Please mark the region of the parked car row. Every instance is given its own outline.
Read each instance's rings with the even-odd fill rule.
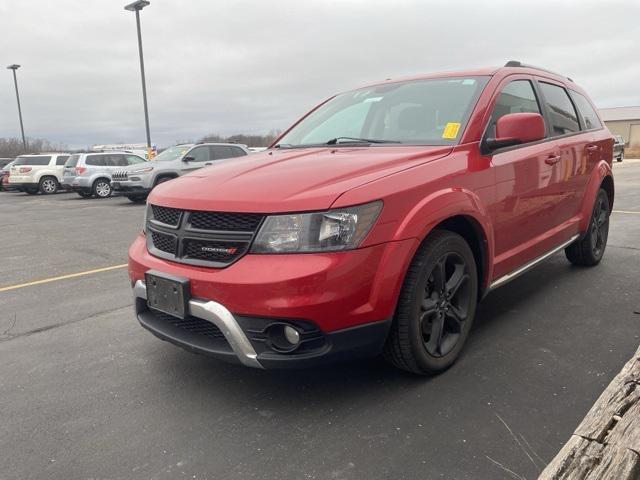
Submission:
[[[142,156],[126,151],[110,151],[72,154],[64,153],[50,153],[21,155],[14,160],[8,159],[2,167],[2,176],[0,184],[4,190],[22,191],[28,194],[53,194],[62,189],[72,191],[84,198],[108,198],[115,192],[128,198],[134,202],[144,202],[149,192],[157,185],[202,167],[212,165],[215,161],[244,156],[253,152],[244,145],[220,143],[179,144],[166,150],[150,161],[146,161]]]

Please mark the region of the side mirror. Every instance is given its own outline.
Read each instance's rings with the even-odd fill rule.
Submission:
[[[195,161],[195,157],[190,156],[186,156],[182,158],[182,161],[185,162]]]
[[[543,117],[537,113],[513,113],[504,115],[497,120],[495,128],[495,138],[487,138],[484,142],[484,147],[490,151],[500,148],[510,146],[537,141],[545,138],[545,125]]]

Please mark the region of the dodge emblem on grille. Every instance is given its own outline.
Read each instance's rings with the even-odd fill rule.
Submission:
[[[231,255],[236,253],[237,249],[236,247],[211,247],[203,246],[202,248],[201,246],[201,251],[209,253],[219,253],[224,254]]]

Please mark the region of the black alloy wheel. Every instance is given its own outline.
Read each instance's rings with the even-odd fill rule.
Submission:
[[[420,310],[420,321],[424,345],[428,353],[435,357],[442,357],[451,352],[460,338],[464,326],[464,322],[468,319],[471,299],[470,290],[470,273],[464,259],[458,253],[448,252],[441,256],[433,267],[423,292],[423,298]]]

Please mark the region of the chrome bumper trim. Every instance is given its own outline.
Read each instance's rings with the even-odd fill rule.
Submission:
[[[257,359],[257,355],[254,349],[231,312],[221,304],[211,301],[192,299],[189,302],[189,314],[195,317],[206,320],[214,324],[221,330],[240,362],[247,366],[255,368],[263,368]],[[134,297],[140,298],[146,300],[147,298],[145,281],[139,280],[135,284],[133,290]]]

